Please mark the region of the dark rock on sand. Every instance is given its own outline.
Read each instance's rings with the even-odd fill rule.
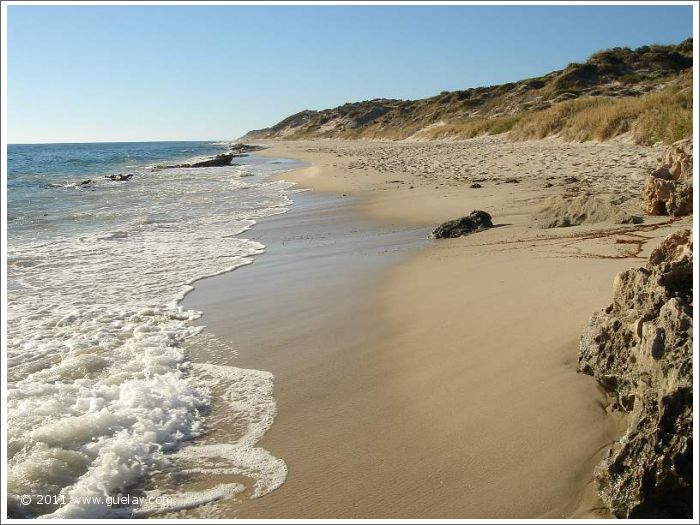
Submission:
[[[491,216],[486,212],[479,210],[474,210],[467,216],[446,222],[437,227],[432,233],[432,237],[436,239],[449,238],[456,238],[493,227]]]
[[[620,224],[641,224],[644,222],[644,218],[642,216],[636,215],[625,215],[616,221]]]
[[[482,185],[478,183],[474,183],[470,185],[470,188],[477,189],[482,188]]]
[[[614,399],[612,408],[627,413],[628,427],[623,437],[610,448],[605,459],[595,468],[594,477],[601,499],[614,515],[620,518],[692,518],[692,325],[693,275],[692,234],[688,229],[668,236],[659,247],[652,252],[646,267],[624,271],[615,278],[612,304],[593,315],[581,337],[579,345],[579,370],[596,378]]]
[[[693,184],[692,180],[693,172],[693,148],[692,139],[686,139],[676,142],[666,149],[659,167],[647,178],[641,194],[642,208],[645,213],[652,215],[663,215],[680,216],[692,213],[693,203]]]

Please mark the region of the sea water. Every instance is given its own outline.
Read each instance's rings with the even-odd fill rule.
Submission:
[[[294,161],[250,156],[235,158],[233,166],[209,168],[160,168],[224,153],[229,144],[212,142],[123,143],[9,145],[7,194],[8,268],[8,386],[8,504],[11,517],[88,517],[139,516],[191,507],[249,490],[252,497],[263,495],[285,482],[286,464],[255,445],[274,418],[273,378],[268,372],[189,362],[188,344],[208,344],[192,321],[201,315],[178,304],[196,280],[247,265],[265,250],[262,244],[245,239],[245,232],[261,218],[287,211],[294,191],[289,183],[265,181],[267,175],[299,167]],[[249,483],[223,483],[198,494],[166,494],[141,487],[152,474],[188,468],[240,475]],[[235,438],[225,443],[197,440],[211,425],[206,416],[213,395],[229,404],[226,417],[240,429]],[[157,503],[130,497],[134,494],[154,495],[169,496]],[[107,176],[117,173],[134,174],[128,181],[112,181]]]

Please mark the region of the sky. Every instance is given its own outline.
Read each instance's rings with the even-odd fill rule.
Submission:
[[[174,140],[229,140],[253,129],[270,126],[289,115],[305,109],[324,109],[348,102],[379,98],[422,99],[440,92],[501,83],[538,76],[583,60],[598,50],[611,47],[678,43],[692,35],[692,7],[686,6],[174,6],[44,6],[9,5],[7,39],[8,143]]]

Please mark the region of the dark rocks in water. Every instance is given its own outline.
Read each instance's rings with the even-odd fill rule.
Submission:
[[[482,185],[478,183],[474,183],[470,185],[470,188],[477,189],[482,188]]]
[[[88,180],[84,180],[78,183],[76,183],[76,186],[82,186],[87,185],[92,183],[92,179],[86,179]]]
[[[127,181],[131,179],[134,175],[132,174],[111,174],[113,175],[106,176],[104,177],[114,181]]]
[[[692,487],[693,469],[693,370],[692,366],[693,241],[689,229],[669,235],[651,254],[646,267],[626,270],[616,276],[613,286],[613,302],[607,308],[594,314],[582,334],[579,345],[578,371],[594,376],[614,399],[612,408],[627,413],[628,428],[623,437],[611,447],[603,461],[595,468],[594,477],[601,499],[614,515],[620,518],[691,518],[693,509]]]
[[[160,165],[153,168],[153,169],[157,170],[179,168],[192,168],[215,167],[231,166],[231,162],[235,155],[232,153],[218,154],[214,158],[189,164],[165,165]]]
[[[486,212],[479,210],[474,210],[467,216],[446,222],[437,227],[432,233],[432,237],[436,239],[449,238],[456,238],[493,227],[491,216]]]
[[[254,145],[250,145],[242,143],[237,143],[230,146],[229,149],[230,152],[236,154],[241,154],[250,152],[259,151],[265,149],[265,146]]]
[[[229,153],[224,154],[220,154],[212,159],[207,160],[198,162],[183,166],[184,167],[198,168],[205,167],[214,167],[229,166],[233,158],[233,154]]]

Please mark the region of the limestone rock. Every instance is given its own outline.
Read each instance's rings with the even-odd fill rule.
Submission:
[[[641,193],[642,207],[645,213],[652,215],[665,215],[680,216],[692,213],[692,193],[693,189],[692,180],[693,165],[692,156],[693,147],[692,139],[684,139],[673,144],[665,152],[661,160],[661,164],[647,179]]]
[[[647,267],[631,269],[618,274],[613,283],[613,302],[605,310],[595,313],[581,336],[579,347],[579,371],[595,377],[614,399],[613,408],[628,413],[628,428],[620,440],[612,446],[604,460],[595,469],[594,476],[601,498],[615,516],[622,518],[692,518],[692,233],[685,230],[669,236],[651,255]]]
[[[454,238],[466,235],[487,229],[493,227],[490,214],[480,210],[474,210],[467,216],[446,222],[437,227],[432,233],[432,237],[436,239],[447,238]]]

